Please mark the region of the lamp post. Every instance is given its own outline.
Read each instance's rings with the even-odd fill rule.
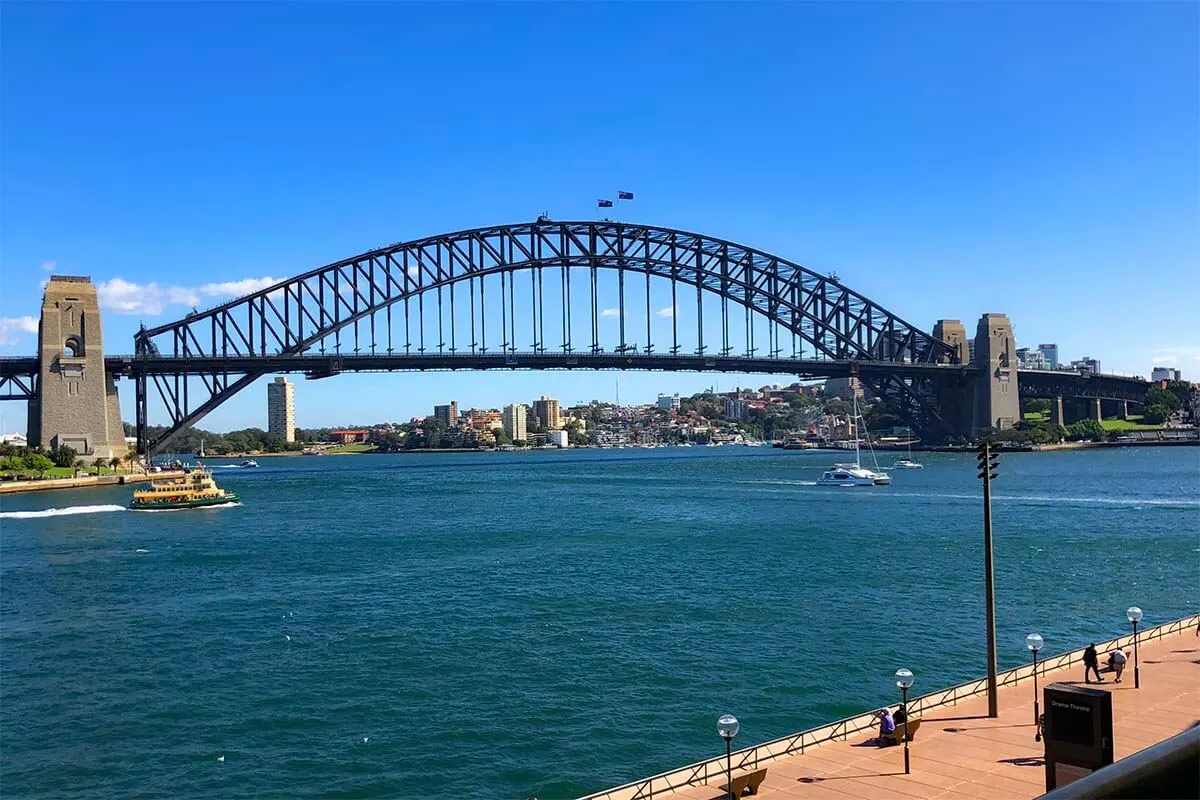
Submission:
[[[905,774],[910,774],[909,738],[907,731],[908,713],[907,702],[907,691],[913,685],[914,679],[913,673],[904,667],[895,672],[896,685],[902,690],[902,702],[905,712],[905,718],[902,724],[903,728],[902,732],[904,747],[904,768]]]
[[[727,783],[728,797],[732,800],[733,796],[731,761],[731,743],[733,739],[737,734],[739,729],[739,722],[732,714],[725,714],[718,719],[717,726],[718,732],[725,741],[727,750]]]
[[[1041,742],[1039,697],[1038,682],[1038,667],[1037,663],[1038,653],[1043,645],[1043,638],[1037,634],[1031,634],[1026,637],[1026,645],[1032,654],[1033,663],[1034,699],[1035,741]]]
[[[1132,606],[1127,611],[1127,618],[1132,625],[1133,637],[1135,689],[1140,688],[1140,684],[1138,654],[1138,624],[1141,620],[1143,616],[1143,610],[1136,606]]]
[[[977,462],[979,470],[978,477],[983,482],[983,517],[984,539],[985,591],[985,604],[987,635],[987,674],[988,716],[992,718],[998,718],[998,698],[994,579],[992,533],[991,496],[991,481],[998,477],[998,453],[993,450],[991,441],[986,440],[978,446]]]

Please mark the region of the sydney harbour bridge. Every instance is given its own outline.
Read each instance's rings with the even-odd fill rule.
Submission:
[[[980,427],[1007,427],[1019,420],[1019,396],[1051,398],[1061,422],[1063,399],[1086,398],[1099,411],[1101,402],[1141,402],[1149,385],[1140,379],[1062,371],[1017,370],[1012,326],[1002,314],[985,314],[976,330],[974,360],[968,354],[966,329],[956,320],[941,320],[929,333],[829,275],[823,275],[779,256],[704,234],[608,220],[567,222],[542,217],[533,222],[472,229],[391,245],[317,268],[259,291],[136,334],[131,355],[102,355],[94,288],[83,278],[52,278],[43,305],[37,356],[0,359],[0,398],[29,400],[31,442],[54,447],[55,429],[66,425],[74,442],[88,440],[90,420],[111,420],[116,404],[115,377],[135,381],[138,452],[149,456],[165,448],[172,437],[269,372],[297,372],[316,380],[343,372],[514,369],[594,369],[707,371],[793,375],[799,378],[854,377],[924,436],[968,435]],[[151,402],[166,416],[167,430],[151,441]]]

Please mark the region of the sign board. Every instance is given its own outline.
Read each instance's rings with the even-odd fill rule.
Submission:
[[[1068,684],[1056,683],[1045,687],[1043,699],[1045,718],[1043,732],[1046,754],[1046,787],[1047,791],[1078,779],[1113,762],[1112,698],[1110,692]]]

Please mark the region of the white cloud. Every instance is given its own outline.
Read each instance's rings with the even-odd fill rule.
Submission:
[[[36,334],[38,330],[38,318],[26,315],[21,317],[11,318],[0,318],[0,345],[15,345],[22,334]]]
[[[1156,356],[1151,359],[1152,363],[1156,365],[1169,364],[1175,364],[1177,360],[1176,355],[1166,355],[1164,356]]]
[[[615,317],[620,316],[620,310],[617,308],[604,308],[601,312],[601,317]]]
[[[139,284],[117,278],[96,284],[101,307],[122,314],[139,314],[150,316],[161,314],[170,306],[196,307],[209,304],[215,300],[224,300],[256,292],[279,282],[278,278],[262,277],[204,284],[192,287],[178,286],[164,286],[154,282]]]
[[[670,318],[676,316],[677,312],[677,308],[668,306],[658,310],[656,313],[658,317]]]
[[[57,262],[52,260],[46,260],[41,265],[41,269],[46,272],[53,272],[57,266]]]

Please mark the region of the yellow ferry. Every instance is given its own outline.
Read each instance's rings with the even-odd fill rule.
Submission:
[[[208,469],[194,469],[181,476],[153,480],[149,488],[135,490],[130,507],[135,510],[194,508],[221,505],[238,502],[239,498],[237,494],[217,487]]]

